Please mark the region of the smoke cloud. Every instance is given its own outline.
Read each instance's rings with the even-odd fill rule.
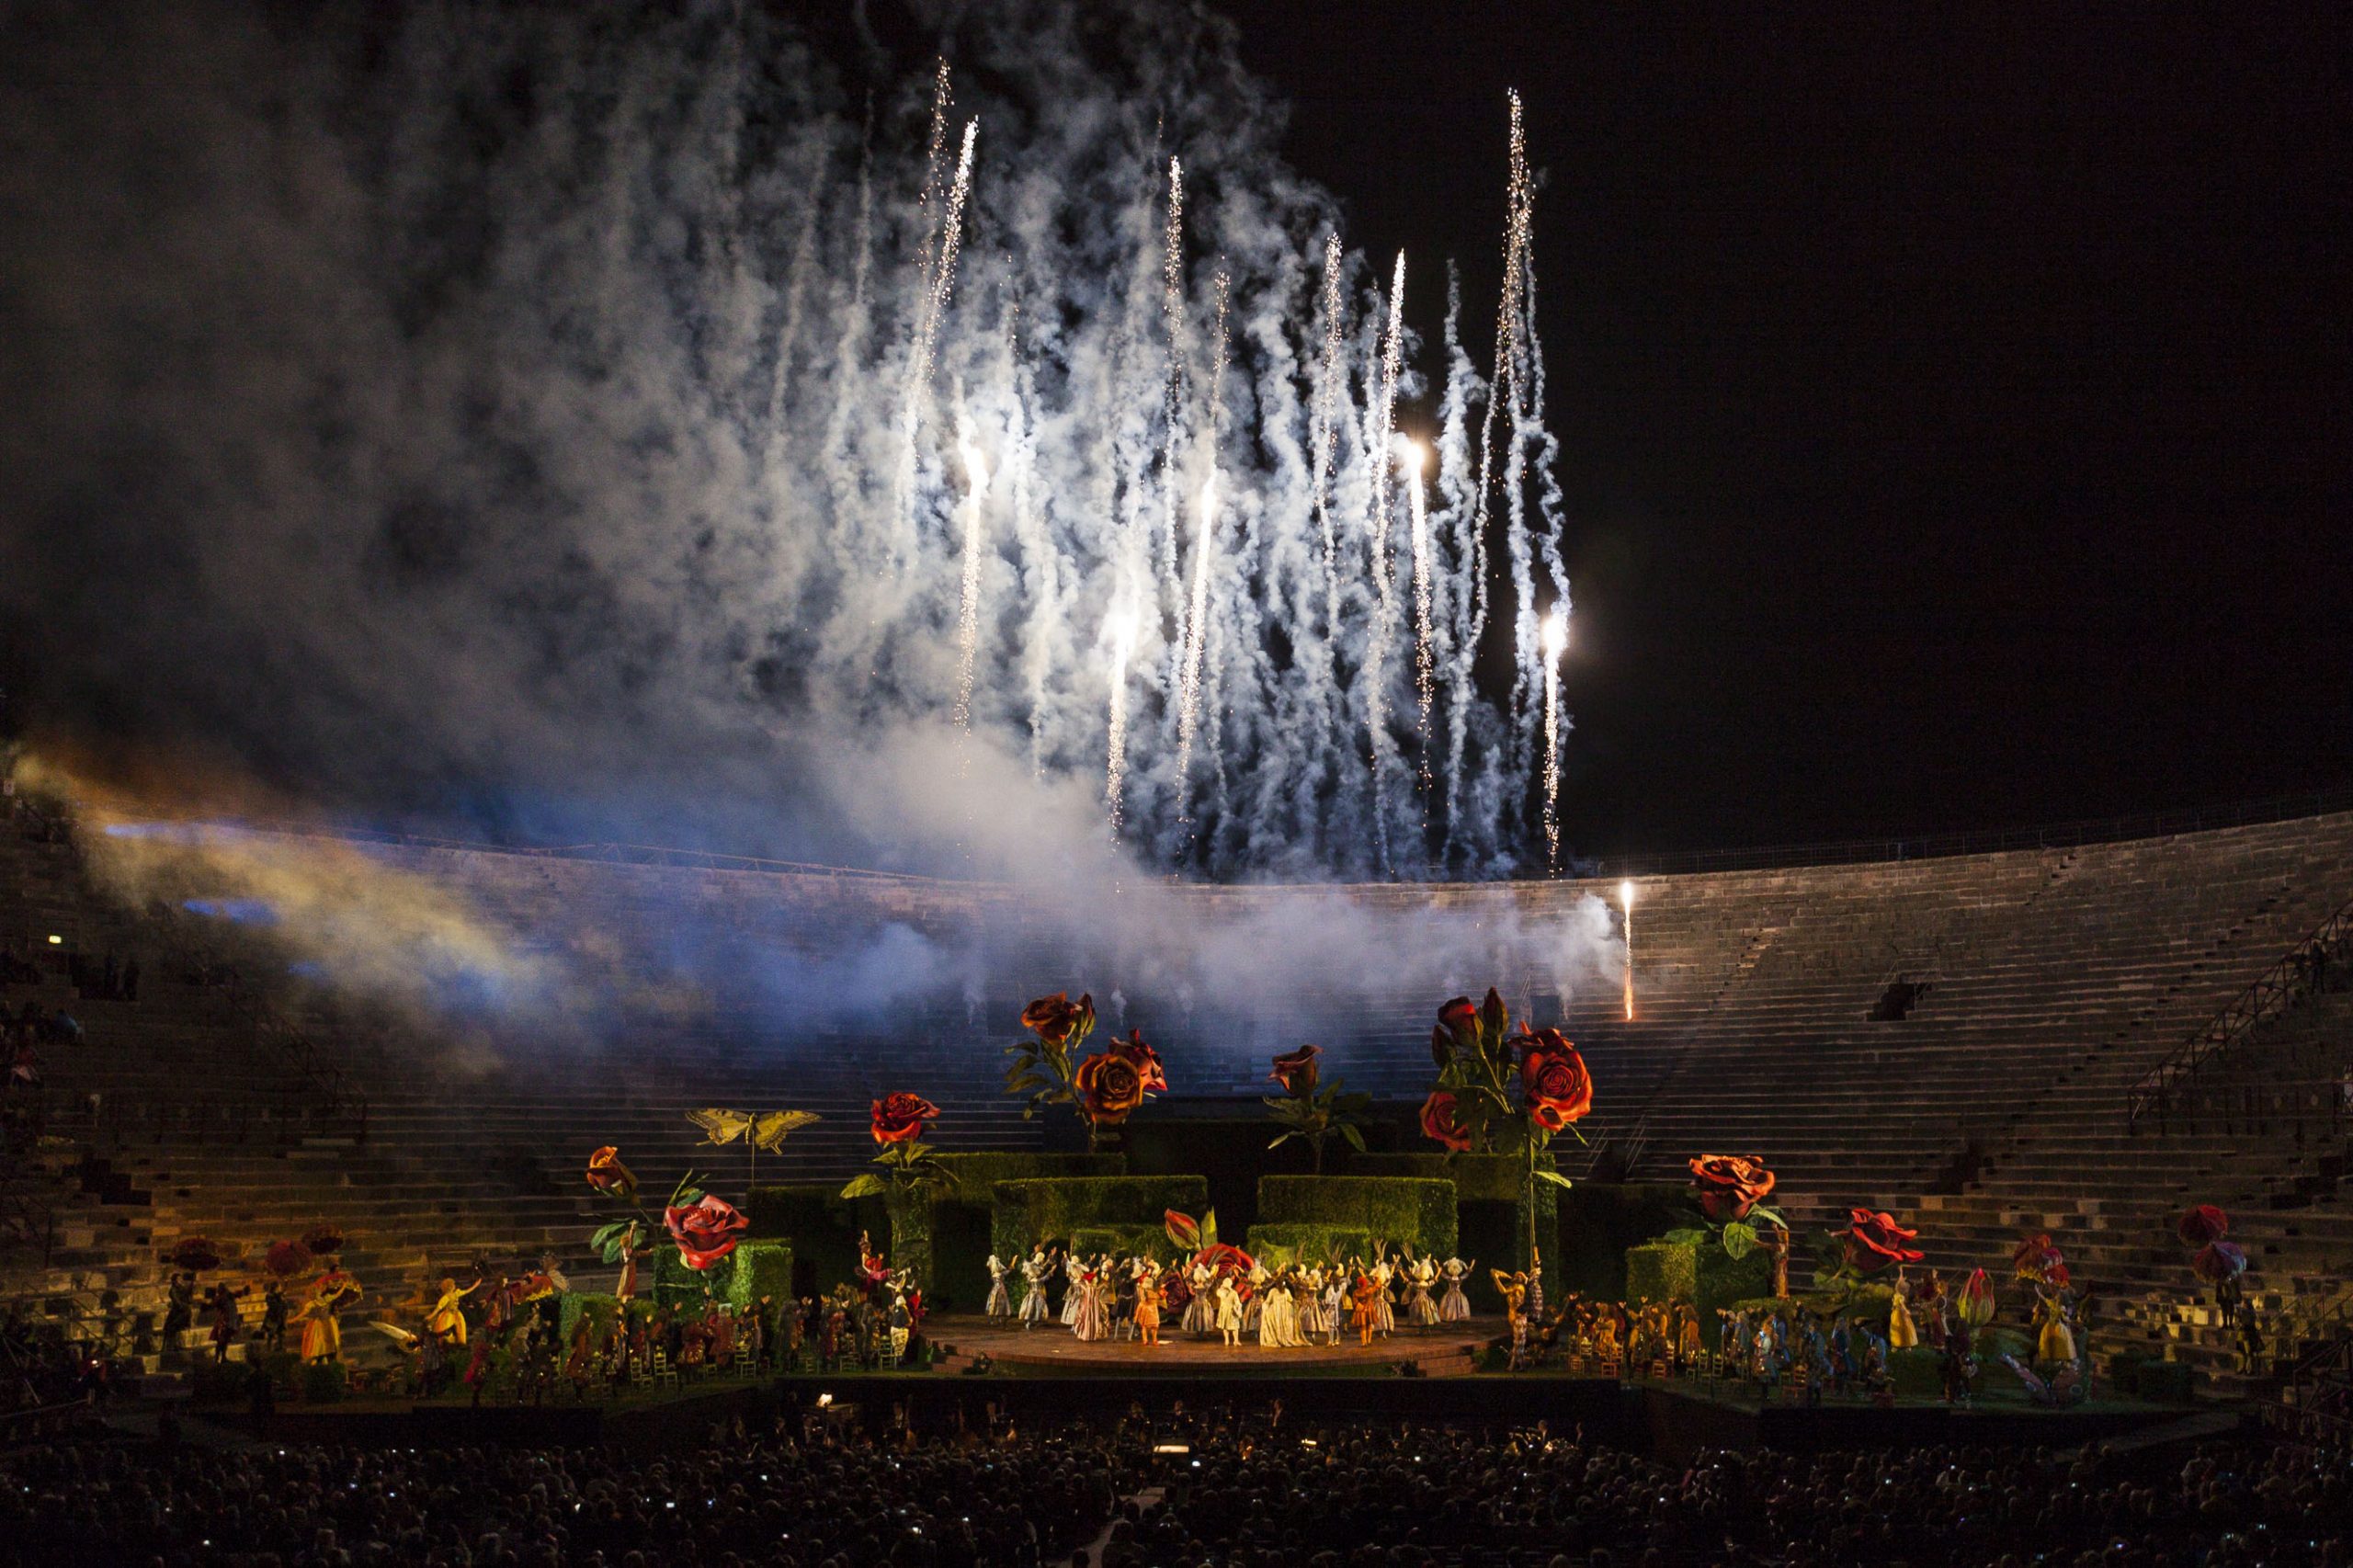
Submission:
[[[0,608],[28,630],[52,730],[248,770],[347,815],[470,824],[516,837],[628,837],[965,874],[967,754],[1012,756],[1038,798],[1013,810],[1040,834],[1021,858],[1138,862],[1227,879],[1504,874],[1529,865],[1538,810],[1527,626],[1564,599],[1529,267],[1514,268],[1495,349],[1454,341],[1427,366],[1384,295],[1392,261],[1335,251],[1336,205],[1279,161],[1280,106],[1240,70],[1225,23],[1177,4],[1048,0],[892,11],[888,46],[865,18],[807,24],[741,4],[277,8],[139,0],[104,8],[35,0],[0,20],[0,211],[13,240],[0,261]],[[1443,408],[1419,552],[1385,415],[1392,398]],[[1440,692],[1425,733],[1415,697],[1415,562],[1427,556]],[[1106,797],[1114,654],[1124,645],[1125,772],[1116,846]],[[893,771],[881,790],[952,831],[926,838],[873,812],[878,779],[839,766],[852,753]],[[1500,702],[1469,676],[1483,639],[1521,667]],[[1497,170],[1498,241],[1523,235],[1524,174]],[[1476,360],[1493,351],[1506,369],[1496,421]],[[1445,287],[1436,256],[1407,268],[1409,297]]]

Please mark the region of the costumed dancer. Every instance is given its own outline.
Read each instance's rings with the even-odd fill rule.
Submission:
[[[1135,1286],[1134,1324],[1141,1345],[1150,1346],[1159,1346],[1160,1311],[1162,1301],[1162,1290],[1157,1269],[1138,1276]]]
[[[1046,1320],[1050,1314],[1046,1284],[1053,1270],[1053,1264],[1041,1244],[1021,1267],[1025,1286],[1025,1293],[1019,1307],[1018,1317],[1024,1331]]]
[[[617,1301],[626,1302],[635,1299],[638,1286],[640,1258],[647,1255],[648,1250],[637,1246],[639,1221],[630,1221],[620,1243],[620,1272],[615,1290]]]
[[[1014,1316],[1014,1309],[1006,1281],[1010,1268],[993,1252],[987,1258],[986,1266],[991,1280],[984,1311],[987,1316],[993,1320]]]
[[[1379,1310],[1376,1302],[1382,1293],[1381,1285],[1371,1273],[1358,1272],[1350,1288],[1351,1309],[1349,1322],[1358,1334],[1360,1346],[1370,1346],[1379,1324]]]
[[[215,1285],[210,1295],[210,1306],[212,1321],[210,1338],[213,1346],[216,1365],[226,1363],[228,1347],[234,1342],[241,1324],[240,1291],[223,1283]]]
[[[339,1358],[341,1340],[338,1312],[361,1299],[362,1293],[356,1280],[332,1261],[313,1284],[312,1295],[301,1309],[301,1358],[307,1363]]]
[[[2037,1359],[2045,1362],[2073,1362],[2075,1358],[2075,1340],[2067,1322],[2063,1291],[2037,1284],[2037,1320],[2040,1326]]]
[[[1475,1260],[1466,1263],[1459,1257],[1449,1256],[1440,1268],[1447,1286],[1438,1307],[1439,1322],[1466,1322],[1471,1316],[1471,1309],[1462,1284],[1475,1268]]]
[[[445,1277],[441,1281],[438,1300],[426,1315],[423,1325],[428,1335],[438,1337],[451,1346],[465,1346],[468,1342],[468,1328],[461,1306],[462,1301],[483,1284],[480,1280],[463,1290],[457,1289],[453,1278]]]
[[[1490,1271],[1504,1303],[1511,1338],[1509,1369],[1519,1370],[1526,1363],[1529,1333],[1528,1299],[1528,1277],[1525,1270],[1506,1277],[1499,1268]],[[1370,1331],[1365,1334],[1364,1342],[1370,1344]]]
[[[266,1286],[259,1337],[261,1343],[270,1350],[282,1352],[288,1328],[290,1305],[280,1281],[273,1277]]]
[[[1397,1273],[1385,1254],[1377,1256],[1372,1270],[1372,1277],[1378,1288],[1375,1303],[1376,1318],[1376,1333],[1386,1338],[1394,1333],[1395,1322],[1391,1288]]]
[[[1890,1347],[1898,1350],[1914,1348],[1919,1344],[1919,1335],[1909,1309],[1909,1287],[1904,1266],[1898,1264],[1891,1298],[1887,1341]]]
[[[1264,1306],[1264,1297],[1268,1277],[1263,1265],[1254,1260],[1247,1276],[1248,1290],[1245,1294],[1244,1315],[1241,1330],[1245,1334],[1255,1334],[1258,1332]]]
[[[1242,1324],[1243,1303],[1233,1279],[1230,1275],[1221,1273],[1216,1285],[1213,1321],[1226,1346],[1238,1346]]]
[[[1426,1256],[1408,1262],[1406,1273],[1409,1289],[1405,1305],[1408,1321],[1416,1327],[1434,1327],[1440,1321],[1437,1305],[1430,1294],[1431,1288],[1438,1279],[1438,1267],[1434,1259]]]
[[[1077,1340],[1088,1342],[1108,1339],[1111,1335],[1108,1267],[1108,1260],[1099,1260],[1095,1267],[1081,1268],[1071,1289],[1077,1303],[1073,1321],[1073,1330]]]
[[[1324,1285],[1322,1270],[1319,1267],[1311,1266],[1297,1277],[1295,1301],[1297,1319],[1297,1342],[1302,1346],[1313,1345],[1325,1332],[1324,1314],[1322,1299]]]
[[[1325,1327],[1325,1343],[1329,1346],[1338,1346],[1348,1318],[1347,1305],[1350,1276],[1347,1268],[1336,1264],[1325,1282],[1322,1305]]]
[[[1059,1322],[1065,1327],[1075,1327],[1083,1298],[1082,1280],[1086,1271],[1085,1264],[1078,1255],[1074,1252],[1064,1259],[1063,1269],[1065,1285]]]
[[[1205,1262],[1196,1261],[1186,1277],[1191,1292],[1180,1326],[1188,1333],[1210,1334],[1219,1332],[1217,1290],[1220,1273]]]

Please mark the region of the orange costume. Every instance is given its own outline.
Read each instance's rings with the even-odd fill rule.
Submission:
[[[1359,1333],[1360,1344],[1370,1346],[1378,1320],[1378,1301],[1382,1293],[1381,1285],[1369,1275],[1358,1274],[1349,1290],[1352,1303],[1350,1323]]]

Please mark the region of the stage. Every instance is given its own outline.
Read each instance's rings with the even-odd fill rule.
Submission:
[[[1158,1346],[1115,1339],[1082,1343],[1067,1328],[1051,1322],[1027,1331],[980,1316],[938,1316],[926,1322],[926,1334],[944,1350],[941,1372],[961,1372],[985,1356],[993,1369],[1017,1376],[1081,1376],[1128,1379],[1241,1380],[1396,1375],[1404,1365],[1414,1367],[1413,1377],[1458,1377],[1473,1373],[1475,1353],[1505,1332],[1501,1320],[1474,1320],[1426,1330],[1405,1329],[1361,1346],[1351,1333],[1338,1344],[1271,1349],[1248,1337],[1237,1346],[1166,1330]]]

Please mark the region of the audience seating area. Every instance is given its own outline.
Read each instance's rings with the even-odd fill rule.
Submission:
[[[108,1287],[152,1304],[157,1248],[193,1233],[255,1247],[324,1220],[349,1231],[352,1265],[379,1303],[482,1253],[510,1259],[550,1248],[585,1273],[585,1152],[612,1142],[657,1183],[691,1163],[740,1188],[746,1151],[707,1148],[685,1113],[701,1106],[812,1108],[825,1119],[758,1162],[763,1179],[845,1176],[867,1158],[866,1101],[907,1087],[938,1103],[945,1148],[1039,1148],[1044,1131],[1000,1092],[1003,1053],[1027,994],[1088,984],[1108,1000],[1119,977],[1070,973],[1020,890],[867,874],[665,864],[443,847],[362,846],[371,858],[454,890],[483,921],[596,984],[530,1017],[417,1018],[332,994],[269,956],[268,937],[176,909],[118,907],[53,834],[0,833],[0,938],[38,943],[51,968],[0,998],[70,1007],[85,1037],[44,1053],[45,1159],[21,1158],[10,1180],[51,1207],[58,1235],[45,1272],[12,1255],[19,1286],[87,1307]],[[1701,1151],[1760,1153],[1781,1176],[1780,1202],[1802,1230],[1833,1224],[1849,1206],[1894,1210],[1948,1273],[2004,1261],[2021,1231],[2051,1231],[2105,1302],[2097,1337],[2161,1336],[2177,1355],[2220,1369],[2220,1336],[2199,1320],[2170,1217],[2196,1200],[2230,1207],[2256,1261],[2252,1290],[2307,1301],[2353,1258],[2353,1223],[2336,1199],[2343,1129],[2305,1116],[2295,1135],[2251,1132],[2220,1115],[2245,1074],[2281,1084],[2333,1082],[2349,1061],[2344,1001],[2317,997],[2200,1089],[2209,1115],[2127,1127],[2127,1096],[2147,1071],[2353,895],[2353,814],[2066,849],[1646,879],[1635,890],[1632,1021],[1610,976],[1561,996],[1537,973],[1467,974],[1579,1040],[1599,1086],[1587,1132],[1596,1166],[1671,1180]],[[1326,1068],[1404,1111],[1427,1087],[1427,1036],[1439,994],[1334,997],[1304,975],[1295,996],[1219,1008],[1125,993],[1125,1016],[1158,1044],[1182,1093],[1256,1096],[1271,1051],[1311,1038],[1327,1046]],[[1618,886],[1573,881],[1351,889],[1363,905],[1443,909],[1539,930],[1589,894],[1618,906]],[[827,970],[848,939],[887,956],[892,934],[954,962],[921,999],[809,1010],[812,988],[871,983]],[[139,953],[148,977],[136,1002],[78,1000],[63,980],[63,951]],[[1280,889],[1170,888],[1180,919],[1208,924],[1290,897]],[[258,1017],[278,1017],[318,1044],[355,1088],[335,1104]],[[38,1165],[75,1177],[39,1187]]]

